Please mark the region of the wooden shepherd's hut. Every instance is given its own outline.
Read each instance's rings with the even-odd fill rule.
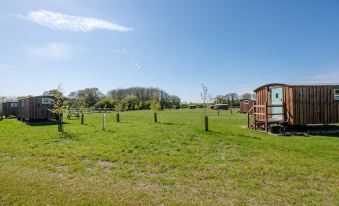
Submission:
[[[274,83],[272,84],[268,84],[261,86],[254,90],[256,94],[256,103],[253,108],[249,113],[248,125],[256,129],[263,128],[267,131],[269,126],[272,124],[281,123],[285,123],[288,125],[303,125],[301,126],[316,124],[330,124],[339,123],[339,83],[335,84],[286,84]],[[254,122],[250,123],[252,118]]]
[[[240,108],[239,112],[242,113],[248,113],[248,111],[252,108],[255,103],[255,100],[249,99],[243,99],[241,100],[240,101]]]
[[[16,117],[18,114],[18,102],[14,101],[9,101],[11,102],[3,102],[2,105],[2,115],[4,115],[7,119],[7,117],[14,116]]]
[[[55,115],[49,110],[53,108],[53,104],[55,97],[51,96],[37,96],[35,97],[31,97],[19,100],[18,105],[18,119],[25,121],[49,120],[54,119],[55,119]]]

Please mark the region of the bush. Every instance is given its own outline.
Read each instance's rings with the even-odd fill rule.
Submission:
[[[114,106],[114,100],[110,97],[103,97],[103,98],[99,100],[100,101],[96,103],[95,106],[97,108],[104,108],[106,106],[108,108],[113,108]]]

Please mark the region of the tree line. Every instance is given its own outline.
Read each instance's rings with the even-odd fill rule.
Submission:
[[[182,100],[177,96],[168,94],[168,93],[158,88],[148,87],[132,87],[130,88],[120,88],[111,90],[105,95],[97,88],[87,88],[80,90],[72,92],[67,96],[64,96],[59,89],[55,89],[43,92],[43,95],[50,96],[61,96],[63,99],[65,105],[71,108],[89,108],[93,107],[98,108],[112,108],[117,109],[119,106],[119,110],[132,110],[147,109],[151,109],[152,102],[157,101],[161,109],[179,107]]]
[[[150,87],[136,87],[112,89],[105,95],[97,88],[93,87],[94,88],[87,88],[71,92],[66,97],[60,89],[54,89],[46,91],[41,95],[52,96],[58,96],[62,98],[65,105],[70,108],[104,108],[104,107],[116,109],[117,106],[121,110],[151,109],[152,102],[157,101],[159,104],[160,109],[186,107],[190,104],[195,104],[182,102],[178,96],[169,94],[162,89]],[[255,93],[245,93],[241,95],[234,92],[232,93],[228,93],[224,95],[217,95],[214,97],[210,97],[210,104],[228,104],[234,106],[239,106],[241,99],[255,99]],[[0,97],[0,102],[6,101],[12,101],[30,97],[31,95],[27,96],[9,97]]]

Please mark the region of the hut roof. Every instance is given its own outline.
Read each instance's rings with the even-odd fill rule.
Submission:
[[[39,96],[34,96],[26,97],[18,100],[32,99],[30,98],[40,98],[38,97],[45,98],[54,98],[54,96],[50,95],[41,95]]]
[[[266,84],[259,87],[254,90],[255,93],[256,91],[265,87],[278,86],[339,86],[339,83],[292,83],[288,84],[280,83],[268,83],[270,84]]]

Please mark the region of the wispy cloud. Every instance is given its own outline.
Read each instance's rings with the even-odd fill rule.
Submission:
[[[27,47],[26,50],[27,55],[31,58],[37,58],[45,60],[66,60],[70,59],[72,55],[79,53],[85,53],[82,49],[74,47],[67,43],[53,42],[40,46]]]
[[[4,64],[0,64],[0,72],[5,72],[9,71],[13,69],[13,66],[12,65]]]
[[[68,31],[77,32],[89,32],[97,29],[123,32],[132,31],[133,29],[128,27],[117,24],[113,22],[108,21],[91,17],[87,17],[71,15],[44,10],[37,11],[32,11],[25,15],[18,15],[19,18],[31,21],[54,30]]]
[[[325,73],[313,75],[314,76],[309,76],[307,79],[312,82],[330,83],[339,83],[339,71],[333,71],[331,72]]]
[[[142,67],[138,60],[136,59],[143,58],[144,58],[144,56],[139,54],[130,52],[125,48],[121,50],[112,50],[113,53],[118,54],[120,55],[129,57],[129,60],[132,61],[137,69],[141,69]]]
[[[113,53],[123,55],[135,57],[144,57],[144,56],[139,54],[130,52],[125,48],[121,50],[112,50]]]

